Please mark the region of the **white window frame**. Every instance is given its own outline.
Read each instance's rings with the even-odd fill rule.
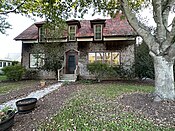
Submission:
[[[76,29],[76,25],[70,25],[69,28],[69,41],[76,41],[76,36],[75,38],[76,34]],[[73,27],[75,28],[75,29],[72,33],[70,29],[72,27]],[[74,36],[74,39],[71,39],[71,34],[75,34]]]
[[[0,67],[3,67],[3,63],[4,62],[0,61],[1,65],[0,63]]]
[[[44,60],[45,56],[45,54],[33,54],[31,53],[29,57],[29,68],[37,68],[41,67],[45,64]],[[38,55],[42,56],[42,59],[40,58],[37,59],[34,55]],[[38,61],[42,61],[43,62],[38,62]],[[42,63],[42,64],[41,65],[41,63]]]
[[[102,26],[101,24],[98,24],[94,25],[94,39],[95,41],[102,40],[102,38],[102,29],[103,31]],[[96,32],[96,30],[97,26],[101,26],[101,32]],[[98,39],[96,34],[99,33],[101,34],[101,36],[100,34],[101,38],[99,39]]]
[[[7,64],[4,60],[3,65],[4,68],[5,66],[6,68]]]

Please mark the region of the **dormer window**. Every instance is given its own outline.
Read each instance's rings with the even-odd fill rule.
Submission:
[[[96,20],[92,20],[90,21],[91,25],[91,28],[93,28],[94,34],[94,41],[99,41],[103,40],[103,27],[105,27],[105,21],[107,20],[103,19],[94,19]]]
[[[39,38],[40,42],[44,41],[45,39],[45,31],[44,27],[40,27],[39,30]]]
[[[102,40],[102,25],[98,24],[96,25],[94,25],[94,40]]]
[[[76,25],[73,25],[69,26],[69,41],[75,41],[77,39],[75,38],[76,32]]]

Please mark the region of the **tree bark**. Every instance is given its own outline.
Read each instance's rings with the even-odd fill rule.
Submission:
[[[173,100],[175,99],[174,82],[174,77],[173,68],[174,60],[170,61],[168,61],[162,56],[154,56],[154,61],[155,77],[155,97],[154,101],[169,100]]]

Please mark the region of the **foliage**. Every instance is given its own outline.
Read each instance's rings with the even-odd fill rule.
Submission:
[[[116,97],[121,95],[122,94],[132,92],[151,92],[153,91],[153,87],[147,86],[137,86],[125,84],[124,85],[116,84],[110,84],[106,85],[98,84],[94,84],[92,85],[85,85],[86,88],[82,88],[85,90],[80,91],[76,94],[75,94],[73,98],[68,101],[65,106],[63,106],[61,110],[59,110],[58,114],[48,121],[47,121],[41,125],[40,126],[38,130],[40,131],[44,130],[48,131],[50,130],[54,131],[61,130],[75,130],[79,131],[84,130],[88,131],[92,130],[97,131],[108,130],[112,130],[117,131],[124,130],[128,131],[133,130],[139,131],[140,130],[165,130],[169,131],[174,130],[167,127],[157,126],[153,124],[154,123],[146,119],[142,116],[125,110],[123,106],[119,104],[116,104]]]
[[[72,3],[68,2],[69,1],[62,2],[58,0],[38,0],[34,1],[28,0],[23,1],[21,0],[1,0],[0,5],[0,32],[4,34],[6,29],[9,28],[10,28],[10,24],[7,22],[6,17],[9,13],[14,13],[24,15],[30,18],[33,16],[41,17],[42,18],[44,17],[46,20],[51,22],[57,25],[65,20],[62,19],[67,18],[71,15],[72,10],[70,8],[72,7]]]
[[[127,68],[129,67],[125,67],[122,65],[118,65],[120,66],[114,66],[113,68],[114,72],[114,76],[118,78],[127,79],[131,79],[135,77],[135,71],[133,67],[131,68],[132,67]]]
[[[5,17],[0,16],[0,33],[5,34],[6,33],[6,29],[12,28],[11,27],[11,25],[7,22]]]
[[[12,65],[16,65],[19,64],[19,61],[12,61]]]
[[[44,58],[42,56],[41,59],[45,60],[44,61],[44,64],[40,69],[48,71],[54,71],[56,75],[56,78],[59,78],[57,77],[58,69],[59,69],[63,66],[62,65],[64,58],[64,47],[62,43],[47,43],[45,44],[35,44],[33,47],[32,52],[35,54],[43,54],[45,55]],[[38,57],[40,58],[40,56]]]
[[[0,122],[4,121],[5,120],[9,117],[9,112],[10,110],[13,111],[11,107],[5,106],[7,107],[5,107],[1,110],[0,111]]]
[[[106,76],[110,75],[113,71],[111,67],[109,67],[111,66],[105,63],[97,62],[93,62],[95,63],[89,63],[87,66],[88,71],[95,76],[95,78],[99,83],[101,81],[104,76]]]
[[[149,55],[149,51],[148,46],[144,43],[140,44],[142,45],[138,45],[138,47],[136,49],[135,65],[135,72],[137,77],[141,79],[144,78],[149,78],[154,79],[154,67],[153,58]]]
[[[0,73],[0,81],[4,81],[8,79],[7,78],[5,75],[1,75]]]
[[[33,80],[39,79],[39,73],[38,75],[39,71],[37,70],[35,70],[27,69],[24,75],[25,80],[26,79]]]
[[[2,71],[5,73],[3,74],[7,76],[7,79],[17,81],[21,80],[23,75],[24,75],[25,71],[25,68],[23,66],[19,65],[10,65],[12,66],[7,66],[3,68],[2,67]]]

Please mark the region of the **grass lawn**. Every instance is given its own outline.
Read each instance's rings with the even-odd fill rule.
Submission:
[[[7,79],[8,78],[4,75],[0,75],[0,81],[3,81]]]
[[[76,130],[77,131],[122,131],[145,131],[149,130],[154,131],[173,131],[173,129],[167,127],[163,127],[154,125],[151,121],[149,121],[141,115],[135,114],[124,109],[124,108],[121,104],[117,103],[117,97],[123,94],[133,92],[152,92],[154,87],[148,86],[143,86],[124,84],[89,84],[84,86],[83,90],[76,93],[72,99],[68,100],[64,107],[48,122],[40,124],[39,131],[43,130],[48,131],[52,130],[53,131],[65,130],[70,131]]]
[[[0,82],[0,94],[6,93],[10,91],[19,89],[24,88],[27,86],[29,86],[35,82],[36,81],[31,81],[33,80],[29,81],[25,81],[11,82]]]

